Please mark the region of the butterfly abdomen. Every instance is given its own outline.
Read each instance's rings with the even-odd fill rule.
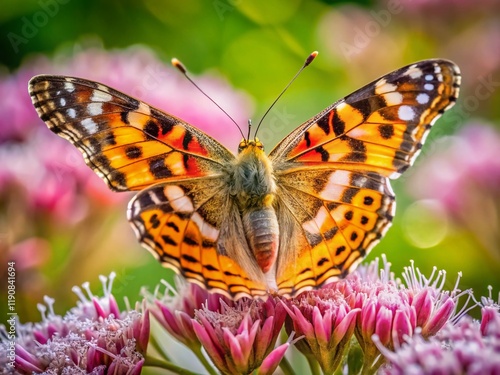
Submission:
[[[247,239],[255,257],[257,263],[262,272],[266,273],[272,270],[276,261],[279,244],[279,227],[274,207],[270,206],[244,213],[243,216],[243,223]]]
[[[264,274],[273,270],[276,261],[279,244],[279,228],[276,213],[273,205],[276,192],[276,184],[271,163],[265,154],[260,143],[249,141],[241,149],[231,174],[230,191],[239,209],[247,243],[253,255],[258,266]]]

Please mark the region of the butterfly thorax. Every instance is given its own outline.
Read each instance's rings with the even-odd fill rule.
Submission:
[[[254,141],[247,141],[245,140],[240,143],[238,156],[231,171],[230,194],[235,197],[237,204],[241,211],[251,208],[259,208],[271,205],[276,189],[276,184],[273,175],[273,170],[271,162],[264,152],[262,144],[258,140]]]
[[[266,273],[274,268],[279,244],[279,229],[275,210],[273,206],[276,190],[276,185],[271,162],[264,152],[262,144],[258,139],[251,141],[243,140],[239,146],[239,153],[229,175],[229,192],[239,209],[247,242],[261,270]]]

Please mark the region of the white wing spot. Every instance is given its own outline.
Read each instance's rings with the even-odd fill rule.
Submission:
[[[386,102],[388,106],[397,105],[402,103],[403,101],[403,95],[399,92],[390,92],[383,95],[384,99]]]
[[[70,82],[65,82],[64,87],[67,92],[71,93],[75,90],[75,86]]]
[[[151,199],[154,204],[159,205],[163,203],[163,202],[155,191],[149,191],[148,195],[150,199]]]
[[[166,196],[171,206],[174,211],[183,212],[193,212],[194,210],[193,202],[189,197],[185,196],[184,191],[178,186],[173,185],[171,186],[166,186],[164,190]]]
[[[106,93],[108,93],[109,92],[108,87],[104,86],[105,85],[98,84],[98,89]]]
[[[346,133],[352,138],[362,138],[366,136],[370,136],[370,133],[360,127],[356,127]]]
[[[415,116],[414,110],[411,107],[406,105],[403,105],[399,107],[398,111],[398,115],[401,120],[408,121],[413,120]]]
[[[139,107],[138,106],[137,112],[142,113],[150,116],[151,112],[150,106],[143,102],[140,102]]]
[[[339,200],[344,192],[346,186],[350,186],[351,185],[350,181],[351,173],[347,171],[338,170],[330,174],[328,181],[325,185],[323,189],[319,194],[321,199],[331,201],[335,201]]]
[[[100,115],[103,113],[102,107],[103,103],[99,102],[94,102],[96,103],[90,103],[87,108],[88,112],[91,116],[95,116]]]
[[[385,79],[382,79],[378,81],[375,86],[375,92],[376,94],[380,94],[389,93],[397,90],[397,86],[393,84],[387,83]]]
[[[347,104],[346,105],[345,101],[341,101],[337,106],[337,112],[341,112]]]
[[[219,230],[215,227],[205,221],[201,215],[196,212],[192,215],[191,219],[198,227],[200,231],[204,238],[208,239],[214,242],[218,239],[219,234]]]
[[[429,91],[433,90],[434,89],[434,85],[429,83],[428,83],[424,85],[424,88]]]
[[[80,122],[82,127],[84,127],[87,131],[88,133],[93,134],[97,132],[98,131],[98,127],[96,123],[90,118],[86,118]]]
[[[428,81],[429,81],[433,80],[434,76],[430,74],[429,74],[425,76],[425,80]]]
[[[67,111],[67,116],[74,119],[75,117],[76,119],[76,112],[74,108],[69,108]]]
[[[421,69],[416,67],[416,65],[411,65],[413,66],[409,67],[406,73],[407,76],[408,74],[411,78],[416,79],[422,76],[423,73]]]
[[[90,100],[98,102],[108,102],[112,100],[112,97],[109,93],[96,90],[94,90],[90,98]]]
[[[318,211],[313,219],[303,223],[302,225],[303,229],[304,229],[310,233],[314,234],[319,233],[321,228],[326,221],[327,221],[330,216],[330,215],[326,207],[322,206]]]
[[[63,107],[66,105],[66,100],[65,98],[61,98],[59,102],[60,106]]]
[[[129,220],[133,217],[138,215],[137,214],[140,212],[141,206],[141,205],[138,200],[132,200],[134,201],[130,201],[129,206],[128,204],[127,216]],[[150,194],[149,194],[150,196],[152,195]]]
[[[424,104],[428,103],[429,99],[429,95],[424,93],[421,93],[417,95],[416,99],[419,104]]]

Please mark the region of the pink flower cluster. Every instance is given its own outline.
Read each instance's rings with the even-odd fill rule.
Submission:
[[[479,194],[496,195],[496,199],[500,198],[500,159],[497,154],[500,147],[500,133],[491,126],[479,123],[474,123],[466,126],[454,136],[449,138],[443,150],[432,154],[425,162],[420,165],[418,170],[412,177],[411,184],[409,184],[410,190],[416,197],[435,199],[443,204],[452,215],[460,217],[464,210],[468,210],[470,197]]]
[[[448,322],[438,334],[426,339],[419,333],[406,339],[402,345],[396,347],[394,351],[390,351],[380,345],[380,349],[389,362],[383,369],[383,374],[390,375],[400,375],[409,373],[418,374],[469,374],[473,375],[500,374],[500,304],[492,300],[483,298],[481,322],[476,321],[468,316],[460,316],[458,323]]]
[[[18,335],[15,352],[15,374],[45,373],[60,373],[64,368],[64,373],[121,374],[140,374],[144,364],[149,338],[149,311],[143,306],[136,306],[136,310],[121,312],[110,290],[115,275],[111,275],[109,279],[103,278],[104,297],[93,296],[86,283],[84,287],[87,297],[79,288],[75,289],[80,298],[79,304],[63,317],[56,315],[53,309],[53,300],[46,296],[45,301],[48,306],[38,305],[43,317],[42,322],[33,324],[17,324]],[[7,341],[3,340],[0,349],[0,362],[6,361]],[[0,363],[4,369],[9,370],[9,365],[5,363]]]
[[[63,317],[56,315],[52,308],[53,300],[45,298],[46,306],[38,306],[44,319],[39,323],[18,324],[18,333],[15,343],[15,372],[20,373],[72,373],[85,371],[94,374],[139,374],[144,366],[159,367],[173,372],[191,375],[190,365],[163,348],[168,336],[160,329],[150,330],[149,313],[153,315],[159,326],[192,351],[209,374],[273,374],[279,365],[286,374],[294,374],[292,362],[298,359],[286,355],[290,346],[295,346],[306,358],[313,373],[335,373],[339,371],[354,373],[373,374],[381,371],[386,374],[421,373],[446,373],[495,374],[500,367],[500,304],[490,297],[482,299],[482,319],[479,324],[466,315],[469,299],[461,311],[455,312],[459,297],[471,293],[458,291],[456,286],[450,291],[444,290],[445,272],[435,272],[427,279],[413,265],[405,270],[401,279],[395,279],[385,258],[382,270],[376,260],[340,281],[316,291],[309,291],[291,299],[271,295],[265,300],[241,299],[234,302],[220,295],[210,294],[195,284],[179,283],[177,292],[168,283],[163,294],[157,289],[154,294],[145,293],[145,300],[133,310],[121,311],[111,292],[113,277],[102,278],[104,297],[96,297],[90,291],[88,283],[72,290],[79,296],[79,303]],[[0,332],[0,365],[8,369],[7,355],[10,345],[5,327]]]
[[[406,286],[391,274],[389,265],[384,259],[384,269],[379,272],[377,260],[366,267],[361,266],[359,270],[345,279],[316,291],[307,292],[289,300],[270,296],[266,301],[244,299],[237,302],[228,301],[225,297],[209,294],[196,285],[184,285],[176,298],[167,292],[163,295],[149,296],[153,304],[152,313],[166,330],[196,353],[201,344],[214,364],[223,374],[249,373],[257,369],[262,373],[269,373],[267,369],[275,369],[283,359],[284,352],[292,341],[300,352],[319,365],[324,373],[334,373],[344,361],[351,339],[355,336],[364,356],[364,366],[366,373],[374,373],[384,362],[379,347],[390,349],[397,347],[417,331],[427,337],[436,335],[453,315],[458,298],[464,294],[455,289],[450,292],[443,290],[445,274],[440,272],[426,280],[414,267],[408,267],[403,275]],[[290,338],[274,348],[283,325]],[[377,337],[376,344],[372,337]]]

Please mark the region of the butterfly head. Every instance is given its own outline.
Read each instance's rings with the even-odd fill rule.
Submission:
[[[242,139],[239,144],[238,147],[238,154],[247,149],[255,149],[264,150],[264,147],[261,141],[256,137],[254,140]]]

